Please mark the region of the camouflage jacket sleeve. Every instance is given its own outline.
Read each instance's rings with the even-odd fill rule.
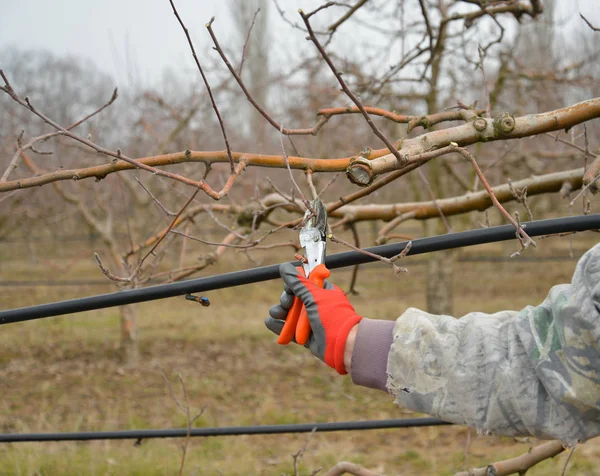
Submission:
[[[600,434],[600,245],[596,245],[582,257],[578,264],[571,283],[553,287],[545,301],[538,306],[529,306],[521,311],[505,311],[490,315],[475,312],[458,319],[448,316],[430,314],[414,308],[408,309],[395,323],[392,342],[387,362],[387,388],[399,405],[449,421],[477,428],[480,432],[504,435],[532,435],[542,438],[557,438],[570,445]]]

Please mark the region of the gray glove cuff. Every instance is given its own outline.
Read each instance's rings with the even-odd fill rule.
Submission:
[[[355,341],[351,364],[351,377],[354,384],[386,391],[387,377],[387,364],[388,356],[393,340],[394,321],[378,320],[363,318],[359,324]]]

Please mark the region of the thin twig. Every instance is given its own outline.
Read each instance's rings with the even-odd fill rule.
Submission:
[[[248,46],[249,44],[252,30],[255,24],[256,19],[261,9],[259,7],[254,14],[252,19],[251,24],[248,30],[244,45],[243,44],[242,55],[238,72],[237,74],[241,76]]]
[[[590,158],[589,144],[587,126],[588,125],[584,124],[584,144],[585,148],[584,159],[584,177],[587,171],[589,156]],[[591,202],[584,193],[583,206],[583,213],[585,214],[589,213],[589,209],[591,208]]]
[[[168,388],[170,394],[176,405],[186,418],[186,437],[182,446],[182,453],[178,475],[181,476],[183,473],[187,451],[189,445],[192,427],[196,420],[204,413],[205,407],[202,407],[198,413],[193,417],[191,417],[191,411],[188,397],[184,381],[182,375],[178,373],[178,379],[180,383],[185,404],[181,403],[174,390],[169,379],[160,365],[155,366],[158,368]]]
[[[427,32],[427,36],[429,40],[430,60],[429,58],[428,64],[432,62],[434,54],[434,36],[427,11],[427,7],[424,0],[419,0],[419,4],[421,11],[425,24]]]
[[[380,255],[375,254],[363,249],[359,248],[332,234],[329,237],[331,241],[341,244],[350,248],[360,253],[370,257],[374,258],[387,264],[391,266],[393,270],[395,275],[397,276],[401,273],[405,273],[409,271],[406,268],[397,266],[394,262],[406,256],[410,250],[413,242],[409,241],[403,250],[398,254],[390,258],[387,258]]]
[[[414,218],[416,215],[416,210],[412,210],[412,211],[400,214],[395,218],[382,227],[378,233],[378,236],[376,242],[377,245],[383,244],[387,241],[389,233],[394,229],[400,224],[407,220]]]
[[[315,426],[311,432],[305,442],[304,446],[293,455],[294,473],[295,476],[300,476],[299,469],[299,464],[302,457],[306,451],[309,443],[311,440],[317,429]]]
[[[432,188],[429,182],[422,169],[418,167],[417,172],[422,181],[425,185],[430,195],[432,201],[434,205],[438,211],[440,218],[444,224],[445,227],[448,233],[452,233],[452,229],[448,221],[438,203]]]
[[[39,153],[33,147],[38,142],[44,142],[50,138],[63,134],[62,130],[52,133],[44,134],[33,139],[23,147],[20,143],[20,138],[18,139],[19,147],[10,162],[8,167],[0,179],[0,182],[6,182],[10,174],[17,166],[18,161],[24,151],[30,149],[35,152]],[[67,132],[72,130],[110,106],[118,97],[118,89],[115,88],[111,97],[106,103],[96,110],[70,126],[66,128]],[[8,85],[6,78],[3,77]],[[47,155],[52,153],[43,153]]]
[[[580,13],[580,16],[585,22],[594,32],[598,32],[600,31],[600,27],[596,27],[585,17]]]
[[[308,185],[313,199],[317,199],[319,195],[317,191],[313,182],[313,171],[309,169],[307,169],[305,173],[307,180]]]
[[[112,104],[118,97],[118,88],[115,88],[110,99],[101,107],[70,126],[66,128],[69,131],[77,127],[88,120],[101,112]]]
[[[552,138],[557,142],[561,142],[562,143],[578,150],[583,153],[585,153],[585,148],[582,147],[570,141],[565,140],[559,137],[560,132],[555,135],[553,135],[549,132],[547,132],[543,134]],[[595,158],[597,155],[593,153],[590,152],[589,155]]]
[[[465,447],[463,454],[462,471],[466,470],[467,461],[471,442],[471,428],[467,428],[467,436],[466,440]]]
[[[311,206],[309,202],[306,198],[302,191],[295,180],[290,166],[289,159],[285,150],[283,139],[283,126],[281,126],[280,133],[280,140],[281,148],[284,160],[290,176],[292,182],[295,188],[299,193],[301,199],[307,210],[312,210]]]
[[[456,151],[460,153],[465,158],[471,162],[475,171],[493,203],[498,209],[515,227],[517,231],[516,235],[521,244],[521,249],[510,256],[512,257],[517,256],[530,245],[534,247],[536,246],[535,241],[531,239],[524,229],[510,214],[502,205],[498,200],[478,165],[474,157],[465,149],[454,144],[450,144],[454,146]]]
[[[187,28],[183,22],[176,8],[173,0],[169,0],[174,13],[180,25],[184,32],[190,48],[197,67],[201,75],[220,126],[226,147],[228,156],[230,161],[231,174],[234,174],[234,161],[224,125],[223,120],[217,106],[209,83],[202,68],[198,58],[192,41]],[[214,16],[207,25],[208,28],[214,20]]]
[[[214,242],[186,234],[177,230],[170,230],[171,233],[182,236],[189,239],[208,245],[213,246],[218,246],[241,249],[247,249],[252,248],[259,244],[263,241],[269,236],[285,228],[290,228],[295,226],[296,221],[291,221],[293,222],[284,223],[280,225],[274,229],[266,231],[263,235],[257,239],[251,241],[246,244],[242,245],[233,244],[221,242]]]
[[[23,133],[17,138],[17,149],[15,153],[11,159],[7,168],[0,179],[0,183],[7,181],[10,175],[17,167],[18,162],[23,153],[24,152],[30,149],[33,150],[33,146],[40,141],[46,140],[49,138],[57,136],[62,134],[62,132],[54,132],[42,135],[34,138],[26,144],[22,146],[21,140]]]
[[[320,117],[316,125],[311,128],[305,129],[286,129],[276,121],[258,104],[245,85],[240,75],[235,69],[225,54],[219,43],[217,38],[212,28],[213,18],[206,26],[215,46],[215,49],[218,53],[243,92],[246,97],[258,112],[276,129],[285,135],[317,135],[319,131],[329,119],[329,117]]]
[[[146,192],[160,208],[166,215],[170,216],[174,216],[177,214],[176,213],[169,210],[160,202],[144,184],[135,176],[133,176],[134,179]]]
[[[232,233],[241,239],[246,239],[246,237],[241,235],[236,231],[231,228],[220,221],[208,206],[206,208],[206,212],[213,221],[216,224],[221,228],[229,232],[230,233]]]
[[[571,458],[576,449],[576,446],[573,446],[570,451],[568,455],[562,470],[561,476],[565,476],[566,474],[567,468]]]
[[[356,4],[351,7],[343,16],[334,23],[328,27],[328,31],[333,32],[338,28],[345,22],[360,8],[369,0],[359,0]]]
[[[523,187],[521,190],[517,190],[513,185],[512,181],[509,178],[508,183],[511,192],[513,196],[517,202],[522,204],[526,210],[529,220],[532,221],[534,220],[532,212],[527,201],[527,186]]]
[[[281,190],[277,186],[271,179],[269,176],[265,177],[266,180],[274,191],[288,202],[293,205],[297,207],[298,207],[298,205],[294,198],[294,190],[292,187],[292,195],[288,196]]]
[[[353,267],[351,279],[348,291],[348,294],[358,295],[360,293],[355,289],[356,285],[358,274],[360,264],[358,264]],[[348,225],[352,233],[354,241],[354,245],[358,248],[361,248],[360,237],[356,227],[356,224],[353,222]]]
[[[13,100],[36,115],[46,123],[59,131],[64,135],[87,146],[100,153],[128,163],[135,168],[142,169],[157,175],[163,176],[201,189],[208,195],[215,200],[219,200],[228,194],[229,190],[235,179],[246,167],[245,161],[241,160],[225,184],[221,191],[217,192],[210,187],[205,181],[196,181],[175,173],[164,171],[148,165],[141,161],[130,158],[124,155],[120,149],[113,151],[100,146],[69,131],[36,109],[27,96],[22,100],[15,92],[2,70],[0,70],[0,75],[5,83],[5,87],[0,87],[0,91],[7,93]],[[73,180],[79,180],[81,177],[75,172],[67,171]],[[190,155],[187,150],[185,156]]]
[[[9,193],[8,193],[0,198],[0,203],[1,203],[5,200],[6,200],[15,195],[18,191],[16,190]]]
[[[491,117],[491,103],[490,94],[488,86],[487,81],[484,65],[485,53],[484,49],[478,44],[478,50],[480,62],[479,63],[479,67],[481,70],[484,89],[487,100],[486,112],[488,117]]]
[[[401,155],[397,149],[372,121],[359,98],[353,94],[346,84],[342,77],[342,73],[337,70],[332,61],[317,38],[309,22],[309,16],[315,13],[305,14],[300,8],[299,13],[302,18],[309,33],[309,37],[331,70],[343,90],[346,94],[358,108],[361,112],[367,123],[378,138],[385,144],[388,149],[395,157],[400,165],[406,165],[407,159]]]
[[[321,190],[318,194],[319,197],[322,197],[325,192],[336,180],[341,174],[343,172],[338,172],[334,174],[334,175],[326,184]]]
[[[166,229],[148,252],[142,257],[134,271],[133,271],[129,277],[119,277],[111,273],[103,264],[98,254],[94,252],[94,256],[103,274],[113,281],[124,282],[131,282],[139,273],[146,259],[150,256],[171,230],[178,222],[180,216],[194,199],[199,192],[198,188],[190,197],[174,218],[170,224]]]

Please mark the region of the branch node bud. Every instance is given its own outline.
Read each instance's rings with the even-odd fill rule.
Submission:
[[[474,127],[477,131],[482,132],[486,129],[487,125],[487,121],[483,118],[481,117],[477,117],[473,122]]]
[[[513,131],[515,127],[515,119],[511,114],[507,112],[503,112],[495,117],[493,122],[495,130],[500,134],[507,134]]]
[[[369,159],[369,158],[371,154],[372,150],[370,147],[366,146],[359,152],[359,156],[365,159]]]

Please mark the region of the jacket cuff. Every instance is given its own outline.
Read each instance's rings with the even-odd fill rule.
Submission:
[[[351,362],[351,377],[354,384],[376,389],[382,390],[387,392],[387,368],[388,356],[393,340],[394,321],[378,320],[363,318],[358,326]]]

